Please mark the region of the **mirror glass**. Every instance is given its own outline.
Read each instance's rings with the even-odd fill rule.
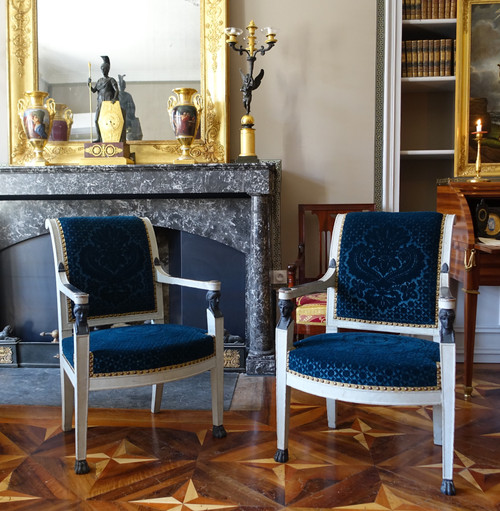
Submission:
[[[227,0],[145,0],[140,3],[124,0],[113,2],[90,0],[83,2],[63,0],[7,0],[7,41],[9,89],[9,143],[10,165],[25,165],[33,159],[33,151],[24,133],[17,104],[27,91],[41,90],[49,93],[56,103],[67,105],[75,117],[70,141],[49,140],[44,149],[44,158],[52,165],[88,165],[83,145],[92,138],[91,128],[96,105],[96,97],[88,90],[89,66],[93,85],[102,75],[102,55],[110,58],[110,75],[125,87],[135,105],[135,115],[140,123],[140,134],[129,140],[130,153],[135,155],[135,164],[162,164],[174,162],[180,155],[180,149],[170,126],[167,104],[173,88],[190,87],[200,92],[203,107],[199,135],[193,143],[190,152],[197,162],[226,163],[229,157],[228,113],[226,92],[227,88],[227,47],[223,28],[227,25]]]
[[[125,94],[121,100],[122,106],[126,101],[131,108],[135,107],[135,120],[127,134],[127,140],[161,140],[174,138],[166,108],[168,98],[175,87],[188,86],[200,91],[200,9],[199,0],[146,0],[147,8],[137,9],[137,0],[121,0],[118,7],[116,3],[93,0],[87,0],[81,9],[75,9],[75,3],[64,0],[38,0],[38,40],[39,90],[47,91],[55,101],[66,105],[73,112],[73,123],[70,140],[90,140],[96,103],[96,94],[89,93],[87,82],[90,74],[93,85],[101,76],[102,55],[109,56],[111,67],[110,73]],[[65,38],[71,33],[71,45]]]

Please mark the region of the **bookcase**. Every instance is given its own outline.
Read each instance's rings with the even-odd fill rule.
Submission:
[[[436,210],[436,183],[439,178],[454,177],[455,91],[456,4],[456,0],[403,0],[400,12],[401,54],[401,64],[399,156],[399,180],[400,186],[399,211]]]

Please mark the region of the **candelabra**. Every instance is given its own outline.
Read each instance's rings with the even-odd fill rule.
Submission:
[[[269,26],[261,30],[266,34],[265,45],[258,47],[256,33],[257,27],[252,19],[246,29],[248,32],[248,45],[245,49],[242,45],[237,46],[238,42],[237,37],[243,33],[242,29],[233,27],[229,27],[224,30],[227,36],[227,44],[241,55],[245,54],[247,63],[247,74],[240,69],[240,73],[242,78],[242,86],[240,90],[243,94],[243,104],[246,112],[241,119],[240,138],[240,154],[237,160],[245,162],[257,161],[257,156],[255,152],[255,140],[254,119],[250,112],[250,108],[252,97],[252,92],[258,88],[264,76],[264,70],[262,69],[255,78],[253,75],[255,62],[258,54],[263,55],[274,47],[277,41],[276,37],[276,31]]]
[[[482,131],[482,127],[481,120],[478,120],[476,126],[476,131],[472,132],[473,135],[475,135],[475,139],[477,142],[476,170],[476,176],[468,181],[472,182],[484,182],[489,180],[481,176],[481,141],[484,135],[488,131]]]

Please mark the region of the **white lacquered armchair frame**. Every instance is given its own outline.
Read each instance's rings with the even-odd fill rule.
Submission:
[[[337,217],[332,236],[329,268],[321,279],[291,288],[283,288],[279,290],[279,302],[282,315],[275,331],[276,353],[277,450],[275,461],[284,462],[288,461],[288,449],[290,402],[292,388],[321,397],[326,399],[328,424],[330,428],[336,428],[336,401],[342,401],[360,404],[395,406],[433,406],[433,440],[436,445],[442,445],[442,461],[443,483],[440,491],[449,495],[455,493],[453,482],[453,456],[455,412],[455,370],[456,362],[454,336],[453,330],[447,331],[443,325],[437,324],[433,327],[398,326],[397,333],[408,336],[429,337],[440,345],[441,375],[441,382],[436,390],[408,391],[394,391],[390,389],[365,389],[339,385],[304,377],[293,373],[287,368],[288,352],[294,349],[294,323],[291,312],[296,298],[314,292],[328,292],[326,333],[335,333],[343,328],[386,332],[394,329],[382,324],[369,324],[352,321],[334,319],[334,305],[336,285],[336,270],[339,254],[341,226],[346,215],[342,214]],[[455,311],[455,298],[451,295],[449,270],[451,245],[451,237],[454,221],[454,215],[446,215],[443,224],[441,255],[441,270],[439,276],[439,310]]]
[[[98,318],[86,320],[82,323],[71,321],[71,301],[77,306],[88,307],[89,295],[73,286],[67,278],[63,248],[57,219],[46,219],[46,226],[51,234],[52,246],[55,257],[59,339],[72,336],[74,345],[74,368],[63,355],[61,343],[60,350],[62,409],[62,429],[69,432],[72,428],[73,414],[75,419],[76,467],[80,461],[83,467],[79,473],[88,473],[88,467],[86,462],[89,391],[148,386],[152,386],[151,413],[157,413],[160,409],[164,383],[190,377],[210,370],[212,397],[213,436],[221,437],[226,435],[223,425],[224,319],[218,307],[208,307],[206,311],[207,321],[207,333],[215,339],[215,350],[214,355],[199,362],[152,372],[137,374],[109,375],[89,378],[89,360],[90,328],[110,324],[109,318]],[[219,281],[202,281],[171,276],[161,267],[154,229],[148,218],[142,218],[147,230],[152,254],[156,292],[156,312],[147,315],[147,319],[159,324],[164,323],[164,311],[162,285],[176,285],[207,291],[207,296],[220,294],[221,285]],[[120,322],[131,323],[144,321],[144,314],[129,314],[120,318]]]

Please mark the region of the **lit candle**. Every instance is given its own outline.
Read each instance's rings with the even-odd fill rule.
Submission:
[[[481,132],[482,131],[482,127],[481,120],[480,118],[477,122],[476,126],[476,130],[477,132]]]

